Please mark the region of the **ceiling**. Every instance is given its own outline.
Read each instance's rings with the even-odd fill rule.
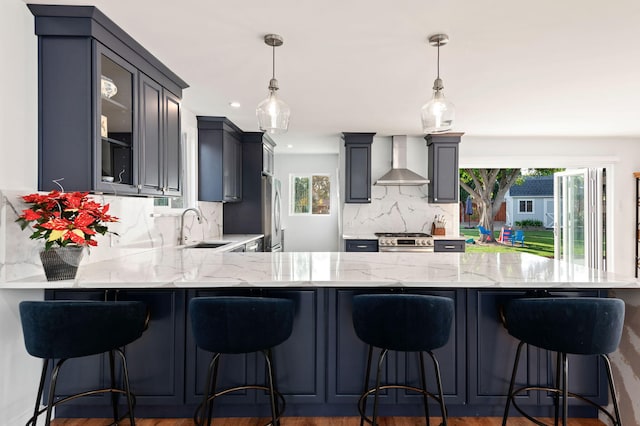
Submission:
[[[191,86],[184,93],[184,106],[197,115],[225,115],[245,131],[257,130],[255,107],[266,95],[272,67],[272,48],[263,43],[263,35],[273,32],[284,36],[284,46],[276,48],[276,73],[282,98],[292,109],[289,133],[275,136],[279,152],[338,152],[340,132],[375,132],[379,135],[421,135],[420,107],[429,100],[436,73],[436,49],[426,42],[428,35],[442,31],[449,35],[450,43],[441,48],[440,72],[447,97],[456,105],[456,119],[453,131],[465,132],[467,136],[591,136],[640,137],[640,2],[636,0],[595,1],[591,0],[542,0],[530,2],[507,0],[469,1],[453,0],[320,0],[245,0],[241,1],[161,0],[38,0],[31,3],[72,4],[94,4]],[[241,102],[239,110],[229,107],[231,101]]]

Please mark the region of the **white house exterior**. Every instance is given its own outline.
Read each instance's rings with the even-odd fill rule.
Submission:
[[[505,197],[506,207],[506,225],[515,226],[516,222],[527,220],[538,220],[543,223],[545,228],[553,228],[554,211],[553,176],[524,176],[524,182],[520,185],[513,185],[510,189]]]

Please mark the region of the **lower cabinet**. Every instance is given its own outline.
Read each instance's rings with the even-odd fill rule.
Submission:
[[[149,327],[138,340],[125,347],[130,379],[130,385],[136,396],[137,406],[182,405],[184,398],[184,316],[184,307],[185,295],[183,290],[155,290],[151,291],[143,290],[113,290],[95,291],[73,290],[51,290],[46,292],[46,300],[139,300],[146,303],[150,316]],[[67,360],[60,373],[57,394],[65,395],[90,389],[105,388],[109,386],[109,363],[107,354]],[[109,394],[101,394],[95,396],[80,398],[57,408],[58,415],[74,414],[73,406],[111,406]],[[121,376],[119,362],[116,356],[118,380]],[[119,399],[124,407],[124,398]],[[109,411],[100,412],[109,415]]]
[[[274,367],[278,389],[285,396],[289,414],[297,404],[320,404],[324,402],[325,349],[326,333],[324,304],[325,291],[313,289],[305,290],[205,289],[188,291],[188,299],[196,297],[229,296],[257,296],[287,298],[295,301],[295,314],[292,334],[290,338],[273,350]],[[217,390],[248,384],[264,384],[266,375],[264,358],[261,353],[254,354],[222,355],[220,362]],[[191,331],[190,321],[187,317],[186,376],[186,403],[191,404],[199,404],[202,400],[208,367],[213,355],[196,347]],[[217,416],[249,415],[267,415],[269,408],[268,394],[262,391],[246,390],[227,394],[216,401],[214,410]]]
[[[356,336],[352,323],[352,298],[355,294],[364,293],[383,292],[396,293],[399,289],[377,290],[365,289],[361,290],[345,289],[330,290],[327,321],[329,325],[328,360],[329,364],[327,382],[328,389],[327,403],[349,404],[353,415],[357,415],[357,403],[364,389],[364,379],[367,357],[367,345]],[[446,404],[464,404],[466,399],[465,370],[466,357],[465,342],[465,290],[436,290],[432,291],[414,290],[410,293],[430,294],[454,298],[456,311],[449,341],[445,346],[434,351],[440,367]],[[419,387],[418,360],[417,354],[390,351],[381,382],[406,384]],[[380,399],[381,404],[407,405],[414,404],[421,410],[422,397],[418,394],[403,390],[388,390]],[[431,391],[437,390],[433,365],[429,357],[425,354],[425,364],[427,372],[427,388]],[[377,359],[379,352],[375,350],[373,359]],[[386,411],[381,411],[382,416]]]
[[[502,415],[504,408],[517,347],[519,342],[508,334],[501,321],[500,314],[503,305],[511,299],[524,296],[522,291],[488,290],[468,290],[467,329],[467,343],[469,356],[467,370],[469,392],[468,403],[470,407],[477,407],[476,413],[483,416]],[[597,357],[581,356],[569,356],[569,390],[590,397],[597,403],[606,405],[608,395],[605,370]],[[523,349],[515,385],[521,386],[525,384],[545,386],[555,380],[556,355],[552,352],[526,345]],[[553,394],[541,392],[522,393],[518,398],[519,405],[526,408],[527,412],[538,415],[552,415]],[[595,413],[592,407],[586,406],[578,401],[570,401],[571,413],[587,417]],[[593,296],[605,296],[596,291],[582,292],[553,291],[553,296]]]
[[[197,348],[193,340],[187,307],[190,299],[196,297],[232,295],[288,298],[295,301],[295,316],[292,336],[273,351],[278,387],[287,400],[286,416],[312,416],[357,415],[357,402],[363,390],[367,348],[355,334],[352,323],[352,296],[359,293],[384,292],[408,292],[446,296],[454,299],[456,313],[448,344],[434,352],[440,365],[448,413],[453,416],[502,416],[518,341],[507,333],[500,320],[500,307],[510,299],[523,296],[525,291],[446,289],[429,290],[413,289],[322,288],[278,289],[241,288],[235,289],[102,290],[48,290],[44,296],[50,300],[143,300],[150,309],[150,325],[141,338],[126,347],[131,385],[137,399],[136,414],[145,417],[190,417],[201,399],[211,354]],[[108,356],[100,355],[69,360],[62,369],[57,394],[66,395],[91,388],[103,388],[109,385]],[[597,357],[570,357],[570,390],[588,396],[605,405],[608,398],[605,372]],[[265,382],[265,364],[261,354],[223,355],[219,372],[218,388]],[[268,416],[268,400],[265,391],[242,391],[226,395],[215,402],[214,416]],[[545,384],[555,373],[555,354],[532,347],[525,347],[517,379],[518,384]],[[415,385],[419,383],[416,353],[390,352],[382,381]],[[414,393],[402,390],[389,390],[381,398],[381,415],[422,415],[422,398]],[[57,417],[108,417],[110,413],[108,394],[77,399],[57,408]],[[550,393],[530,392],[519,397],[520,405],[535,415],[552,415],[552,401]],[[571,400],[570,414],[585,417],[596,416],[595,408]],[[426,356],[428,390],[436,390],[432,361]],[[553,295],[605,296],[599,292],[561,291]],[[438,408],[432,405],[434,416]]]

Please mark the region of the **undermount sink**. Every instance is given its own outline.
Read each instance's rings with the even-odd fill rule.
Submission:
[[[195,244],[184,247],[186,248],[216,248],[229,244],[229,242],[200,242]]]

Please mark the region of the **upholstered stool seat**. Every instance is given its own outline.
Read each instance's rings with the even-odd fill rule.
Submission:
[[[46,425],[50,424],[53,407],[79,397],[109,391],[112,395],[114,424],[119,421],[117,402],[117,394],[126,394],[129,420],[134,426],[133,397],[129,388],[128,373],[125,356],[120,348],[138,339],[145,329],[147,318],[146,305],[142,302],[128,301],[116,302],[80,301],[23,301],[19,307],[24,339],[27,352],[33,356],[44,360],[40,383],[33,416],[27,423],[35,426],[37,417],[46,410]],[[109,352],[111,372],[111,388],[91,390],[55,400],[56,383],[61,367],[67,359],[99,354]],[[48,395],[48,401],[46,407],[38,409],[42,398],[49,362],[58,360],[51,373]],[[115,388],[114,356],[116,352],[122,360],[123,389]]]
[[[524,412],[517,404],[515,396],[523,391],[536,390],[554,393],[555,407],[555,424],[558,424],[559,398],[562,397],[562,424],[566,425],[568,414],[568,395],[577,398],[595,407],[610,418],[615,426],[621,425],[615,389],[608,354],[616,350],[620,341],[623,327],[625,309],[623,300],[611,298],[574,297],[516,298],[507,304],[504,312],[505,324],[509,334],[520,340],[517,350],[502,425],[506,425],[511,403],[523,415],[537,424],[545,425]],[[588,355],[597,355],[602,358],[606,369],[613,407],[613,413],[584,397],[568,391],[568,361],[567,354]],[[515,381],[521,350],[525,343],[557,353],[556,384],[550,387],[528,386],[515,389]]]
[[[196,411],[194,421],[200,425],[204,425],[205,417],[204,411],[208,403],[207,424],[211,423],[213,404],[215,398],[233,391],[251,388],[269,391],[273,426],[279,425],[279,419],[284,409],[284,399],[278,391],[275,382],[271,349],[287,340],[292,332],[294,313],[294,301],[287,299],[277,298],[228,296],[230,297],[200,297],[190,300],[189,307],[192,331],[197,346],[213,354],[208,370],[203,401]],[[267,386],[248,385],[216,392],[216,378],[221,354],[237,354],[259,352],[264,354],[267,370]],[[276,398],[280,398],[280,406],[276,402]]]
[[[429,426],[428,396],[434,399],[439,403],[444,426],[447,424],[447,416],[444,400],[439,365],[432,351],[443,346],[448,342],[454,314],[454,303],[452,299],[444,297],[418,294],[362,294],[353,297],[353,321],[354,329],[358,337],[369,346],[367,365],[365,375],[364,391],[360,398],[358,406],[361,417],[361,426],[365,421],[377,426],[378,408],[378,396],[381,389],[402,388],[421,393],[424,399],[426,422]],[[420,368],[422,388],[396,384],[381,385],[381,372],[384,360],[389,350],[409,352],[417,352]],[[438,395],[427,392],[423,352],[429,353],[434,365]],[[369,389],[369,384],[373,347],[380,348],[375,387]],[[366,411],[367,396],[374,393],[374,400],[372,416],[368,417]]]

